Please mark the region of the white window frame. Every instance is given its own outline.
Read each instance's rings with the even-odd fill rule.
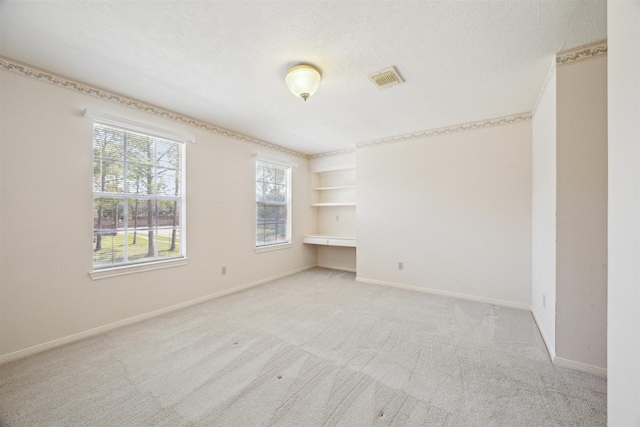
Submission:
[[[180,203],[180,208],[178,229],[180,254],[172,257],[158,257],[156,252],[156,256],[142,261],[132,261],[102,266],[93,264],[93,270],[89,273],[93,280],[178,266],[187,265],[186,222],[186,142],[195,142],[194,138],[189,135],[141,123],[94,111],[85,110],[85,116],[92,118],[91,131],[91,140],[93,145],[94,130],[96,124],[113,128],[127,132],[140,134],[173,142],[178,144],[180,151],[180,195],[176,200]],[[123,185],[123,193],[105,193],[93,191],[93,201],[97,197],[132,199],[150,198],[154,200],[174,200],[174,198],[161,195],[155,197],[149,196],[135,196],[127,197],[126,185]],[[127,234],[125,215],[125,237]],[[95,232],[95,226],[92,226],[93,230],[92,236]],[[154,234],[157,238],[157,226]]]
[[[292,170],[297,164],[280,159],[258,154],[253,154],[254,162],[254,198],[255,202],[254,229],[254,236],[255,252],[258,253],[290,248],[292,247],[292,187],[293,175]],[[287,194],[286,199],[287,212],[286,227],[286,241],[282,241],[270,243],[266,243],[259,245],[256,238],[258,223],[258,213],[259,205],[265,202],[260,202],[257,198],[257,168],[259,163],[270,165],[286,169]]]

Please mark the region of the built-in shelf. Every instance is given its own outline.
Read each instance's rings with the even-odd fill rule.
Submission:
[[[332,246],[352,247],[356,247],[356,238],[354,237],[328,236],[324,235],[304,235],[303,238],[303,243],[310,244]]]
[[[321,191],[332,190],[350,189],[354,189],[357,187],[354,185],[350,185],[346,186],[341,186],[327,187],[323,187],[313,188],[313,190]]]
[[[321,168],[313,169],[310,171],[313,173],[322,173],[340,171],[355,169],[357,165],[340,165],[338,166],[334,166]]]
[[[356,202],[327,202],[323,203],[314,203],[310,206],[319,207],[342,206],[356,206]]]
[[[355,272],[356,268],[356,205],[357,193],[356,168],[354,164],[345,164],[311,169],[310,184],[312,195],[311,206],[318,207],[314,213],[317,217],[316,235],[303,235],[303,243],[310,249],[314,248],[317,255],[317,264],[321,266]]]

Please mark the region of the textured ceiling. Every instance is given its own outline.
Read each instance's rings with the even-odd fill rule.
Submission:
[[[558,1],[544,0],[466,1],[206,1],[58,1],[36,2],[0,0],[0,55],[168,109],[241,133],[308,154],[344,149],[369,140],[484,119],[531,111],[556,52],[606,38],[606,0]],[[322,81],[316,94],[306,103],[292,95],[283,82],[288,67],[300,63],[314,64],[322,71]],[[365,75],[395,65],[407,83],[381,91],[375,88]]]

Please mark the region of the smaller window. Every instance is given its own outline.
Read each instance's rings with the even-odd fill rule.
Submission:
[[[291,243],[291,167],[256,159],[256,247],[287,243]]]

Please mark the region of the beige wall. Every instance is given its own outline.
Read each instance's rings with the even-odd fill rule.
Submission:
[[[532,312],[552,358],[555,356],[556,304],[556,75],[555,56],[532,120]]]
[[[609,167],[609,201],[608,222],[609,228],[608,313],[608,426],[640,426],[640,274],[640,3],[636,0],[608,1],[608,115]]]
[[[599,368],[606,369],[607,233],[607,57],[601,57],[557,68],[557,210],[556,231],[557,235],[556,282],[556,357]]]
[[[357,275],[360,280],[375,281],[452,294],[463,295],[526,308],[531,305],[531,121],[357,150],[358,198],[357,222],[358,228]],[[398,270],[398,262],[404,262],[404,270]]]
[[[311,207],[310,179],[306,159],[294,158],[300,166],[293,170],[293,248],[257,254],[254,250],[254,165],[251,153],[259,152],[278,157],[274,151],[202,130],[18,75],[2,72],[1,121],[1,177],[2,195],[0,216],[1,252],[0,355],[4,355],[146,313],[317,264],[315,248],[303,245],[301,236],[315,230],[315,214]],[[161,127],[195,135],[197,142],[187,146],[187,253],[190,263],[185,266],[94,281],[87,275],[92,268],[92,144],[92,122],[80,114],[85,107]],[[227,266],[227,276],[220,276],[221,266]]]

